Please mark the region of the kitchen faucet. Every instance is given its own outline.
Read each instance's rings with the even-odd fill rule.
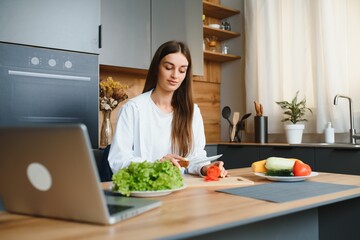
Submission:
[[[354,128],[354,117],[352,105],[352,100],[349,96],[340,95],[339,94],[335,96],[334,101],[334,105],[337,105],[338,103],[338,98],[344,98],[348,99],[349,103],[350,121],[350,143],[352,144],[356,144],[356,139],[360,139],[360,135],[356,135],[356,130]]]

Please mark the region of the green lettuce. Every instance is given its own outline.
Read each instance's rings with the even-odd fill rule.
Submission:
[[[133,162],[126,168],[121,169],[116,173],[112,176],[113,186],[113,191],[117,191],[126,196],[130,196],[130,191],[152,191],[174,189],[184,186],[183,178],[182,178],[180,170],[169,161],[165,161],[161,162],[158,159],[154,162],[150,162],[146,161],[140,162]]]

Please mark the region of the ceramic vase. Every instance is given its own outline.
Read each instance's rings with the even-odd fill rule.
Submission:
[[[112,140],[113,132],[113,130],[110,119],[111,119],[111,110],[106,110],[101,112],[103,112],[103,120],[101,130],[100,141],[100,145],[102,146],[106,146],[110,144]]]

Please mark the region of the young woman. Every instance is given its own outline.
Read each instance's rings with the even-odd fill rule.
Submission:
[[[170,41],[161,45],[156,52],[152,60],[148,73],[142,94],[129,100],[120,110],[117,124],[109,154],[109,164],[114,174],[120,169],[128,166],[131,162],[154,161],[159,159],[162,161],[169,160],[176,166],[180,167],[178,161],[187,158],[190,162],[188,172],[192,174],[206,175],[210,162],[199,164],[192,163],[192,160],[206,158],[205,143],[205,138],[203,120],[198,106],[193,102],[192,89],[192,81],[191,56],[188,48],[184,43],[175,41]],[[222,176],[226,176],[228,172],[224,169],[222,160],[211,164],[219,165]]]

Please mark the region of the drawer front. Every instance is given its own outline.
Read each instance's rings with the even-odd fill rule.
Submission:
[[[345,174],[349,174],[360,175],[360,151],[351,149],[327,149],[323,148],[321,149],[315,149],[316,167],[317,171],[336,173]]]
[[[255,146],[241,146],[235,145],[237,146],[227,145],[219,145],[218,148],[218,154],[223,154],[221,160],[224,161],[226,170],[227,169],[232,169],[237,168],[250,167],[253,162],[259,160],[259,147]]]

